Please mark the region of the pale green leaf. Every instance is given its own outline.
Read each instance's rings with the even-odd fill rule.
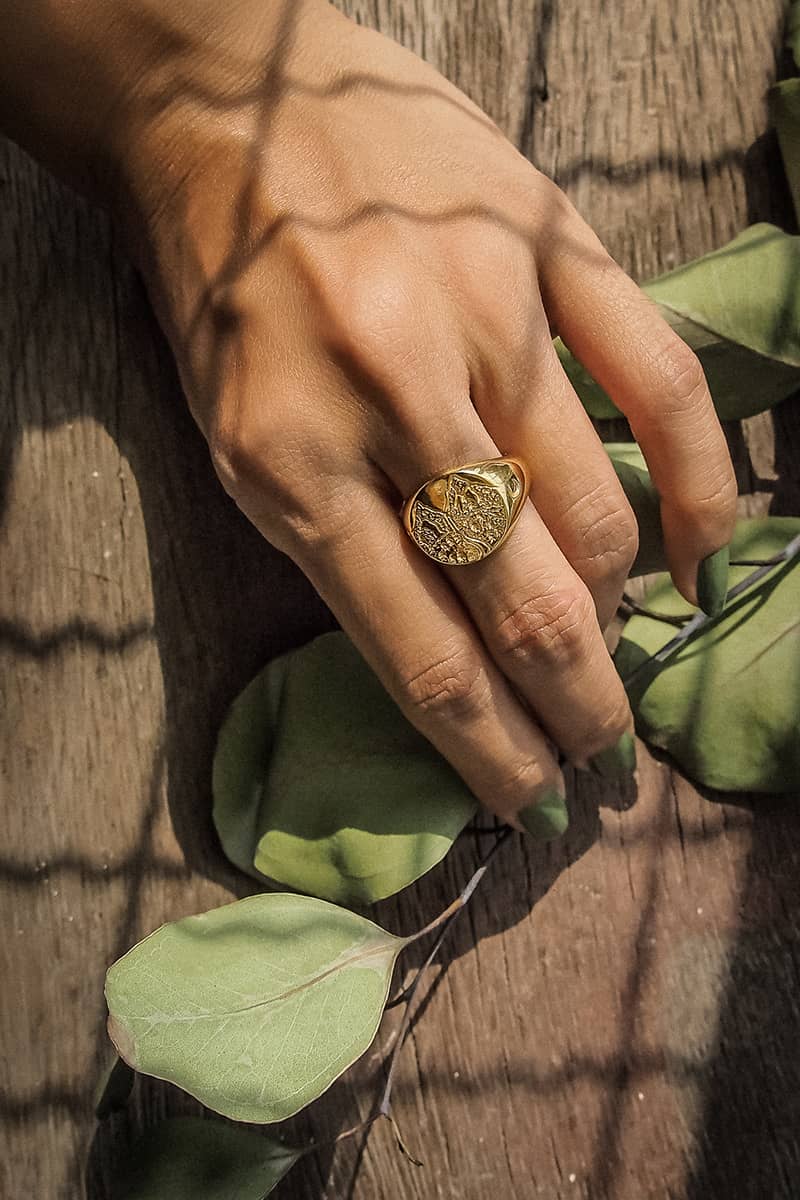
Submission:
[[[108,971],[106,983],[110,1035],[120,1055],[137,1071],[173,1082],[217,1112],[237,1120],[266,1123],[289,1117],[322,1093],[372,1042],[381,1018],[395,958],[407,941],[389,934],[365,918],[321,900],[277,892],[253,897],[161,927],[125,954]]]
[[[263,1200],[276,1186],[299,1157],[299,1151],[289,1148],[276,1140],[215,1121],[188,1117],[167,1120],[145,1131],[114,1173],[113,1200]]]
[[[800,366],[800,239],[766,223],[758,223],[746,229],[725,246],[663,276],[646,285],[648,295],[681,317],[727,340],[796,369]],[[795,376],[795,387],[800,386],[800,377]]]
[[[294,889],[344,904],[370,903],[400,890],[441,860],[477,807],[475,798],[453,768],[406,719],[347,636],[339,631],[322,635],[304,647],[275,659],[255,678],[235,702],[220,733],[213,769],[214,818],[225,853],[241,868]]]
[[[622,414],[602,387],[596,383],[590,374],[572,354],[560,337],[556,337],[552,341],[558,357],[566,375],[581,402],[592,417],[599,418],[619,418]]]
[[[639,546],[636,558],[628,575],[635,576],[665,569],[666,563],[660,512],[659,496],[653,484],[642,453],[636,442],[626,443],[604,443],[604,447],[611,460],[621,484],[635,514],[639,530]]]
[[[800,389],[800,236],[792,236],[765,222],[750,226],[725,246],[643,285],[643,289],[657,304],[663,316],[700,358],[719,417],[724,420],[739,419],[766,409]],[[565,370],[585,407],[595,417],[619,417],[619,410],[557,338],[555,345]]]
[[[652,487],[645,458],[638,443],[634,441],[627,442],[604,442],[603,446],[616,468],[621,463],[631,467],[641,474],[646,475],[648,484]]]
[[[648,663],[632,673],[676,634],[675,627],[648,617],[634,616],[627,622],[615,654],[616,666],[626,685],[638,732],[646,742],[667,752],[690,779],[721,790],[779,793],[800,788],[800,562],[796,559],[773,569],[765,578],[729,603],[720,617],[706,624],[663,663]],[[764,560],[778,553],[800,530],[800,518],[776,517],[739,521],[731,545],[731,559]],[[647,593],[643,605],[665,614],[692,616],[696,611],[678,593],[667,576],[662,578]],[[730,588],[755,569],[750,565],[730,569]]]

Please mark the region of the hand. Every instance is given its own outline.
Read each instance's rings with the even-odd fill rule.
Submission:
[[[736,484],[728,452],[698,361],[611,257],[562,192],[521,156],[483,112],[430,66],[392,41],[349,20],[322,0],[237,4],[223,11],[204,0],[163,1],[163,30],[148,5],[147,38],[128,37],[131,86],[120,102],[113,151],[120,169],[117,203],[176,357],[185,390],[224,486],[266,538],[298,562],[405,713],[453,765],[481,801],[516,826],[550,837],[567,823],[556,746],[575,764],[613,771],[633,767],[632,715],[601,633],[615,611],[637,548],[636,521],[594,428],[563,373],[550,340],[557,331],[629,419],[660,494],[668,560],[676,588],[696,603],[698,564],[729,542],[735,518]],[[403,498],[444,468],[503,454],[519,455],[532,469],[531,497],[506,544],[479,564],[438,568],[411,543],[398,516]]]

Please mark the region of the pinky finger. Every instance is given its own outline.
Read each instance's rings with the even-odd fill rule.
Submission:
[[[544,301],[565,342],[626,416],[644,454],[660,497],[667,558],[675,585],[690,603],[700,603],[706,612],[718,612],[724,602],[727,580],[727,549],[736,519],[737,484],[728,448],[699,360],[661,315],[654,303],[610,256],[596,236],[574,210],[541,267],[540,280]]]

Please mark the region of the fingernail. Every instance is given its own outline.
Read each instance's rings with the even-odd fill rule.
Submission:
[[[697,591],[699,606],[708,616],[716,616],[723,610],[728,588],[729,554],[729,546],[726,545],[701,561],[697,576]]]
[[[564,797],[556,788],[552,787],[545,790],[535,803],[521,810],[517,815],[517,819],[532,836],[539,839],[551,839],[561,836],[568,826],[568,814]]]
[[[632,774],[636,766],[636,757],[635,740],[632,734],[626,731],[615,744],[597,753],[588,760],[591,767],[602,776],[608,778],[614,778],[627,774]]]

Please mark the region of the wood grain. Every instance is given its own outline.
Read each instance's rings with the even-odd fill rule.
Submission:
[[[92,1090],[110,1051],[104,1032],[103,976],[109,961],[158,924],[246,893],[249,885],[224,862],[209,825],[209,777],[214,735],[228,702],[266,659],[335,623],[294,565],[259,539],[216,483],[203,441],[186,413],[168,351],[107,222],[6,143],[0,159],[0,429],[0,637],[2,844],[1,1195],[44,1200],[108,1200],[114,1160],[146,1122],[197,1107],[167,1085],[143,1080],[130,1111],[97,1128],[92,1116]],[[396,1094],[397,1120],[426,1166],[415,1170],[397,1154],[388,1128],[303,1162],[275,1194],[300,1200],[482,1200],[487,1196],[578,1200],[795,1198],[800,1152],[799,874],[800,842],[795,798],[751,805],[698,792],[639,744],[640,784],[637,801],[585,778],[570,778],[571,830],[562,843],[544,849],[514,840],[427,983],[422,1011],[404,1053]],[[418,51],[479,102],[532,161],[562,185],[623,267],[640,280],[719,245],[753,220],[792,221],[765,103],[766,89],[782,68],[782,0],[563,1],[351,0],[346,11]],[[740,477],[742,513],[800,513],[800,418],[795,404],[729,429]],[[367,1112],[393,1022],[388,1017],[374,1050],[286,1133],[325,1138]],[[406,894],[379,906],[378,919],[401,933],[426,920],[455,894],[476,860],[475,842],[466,837],[444,864]]]

